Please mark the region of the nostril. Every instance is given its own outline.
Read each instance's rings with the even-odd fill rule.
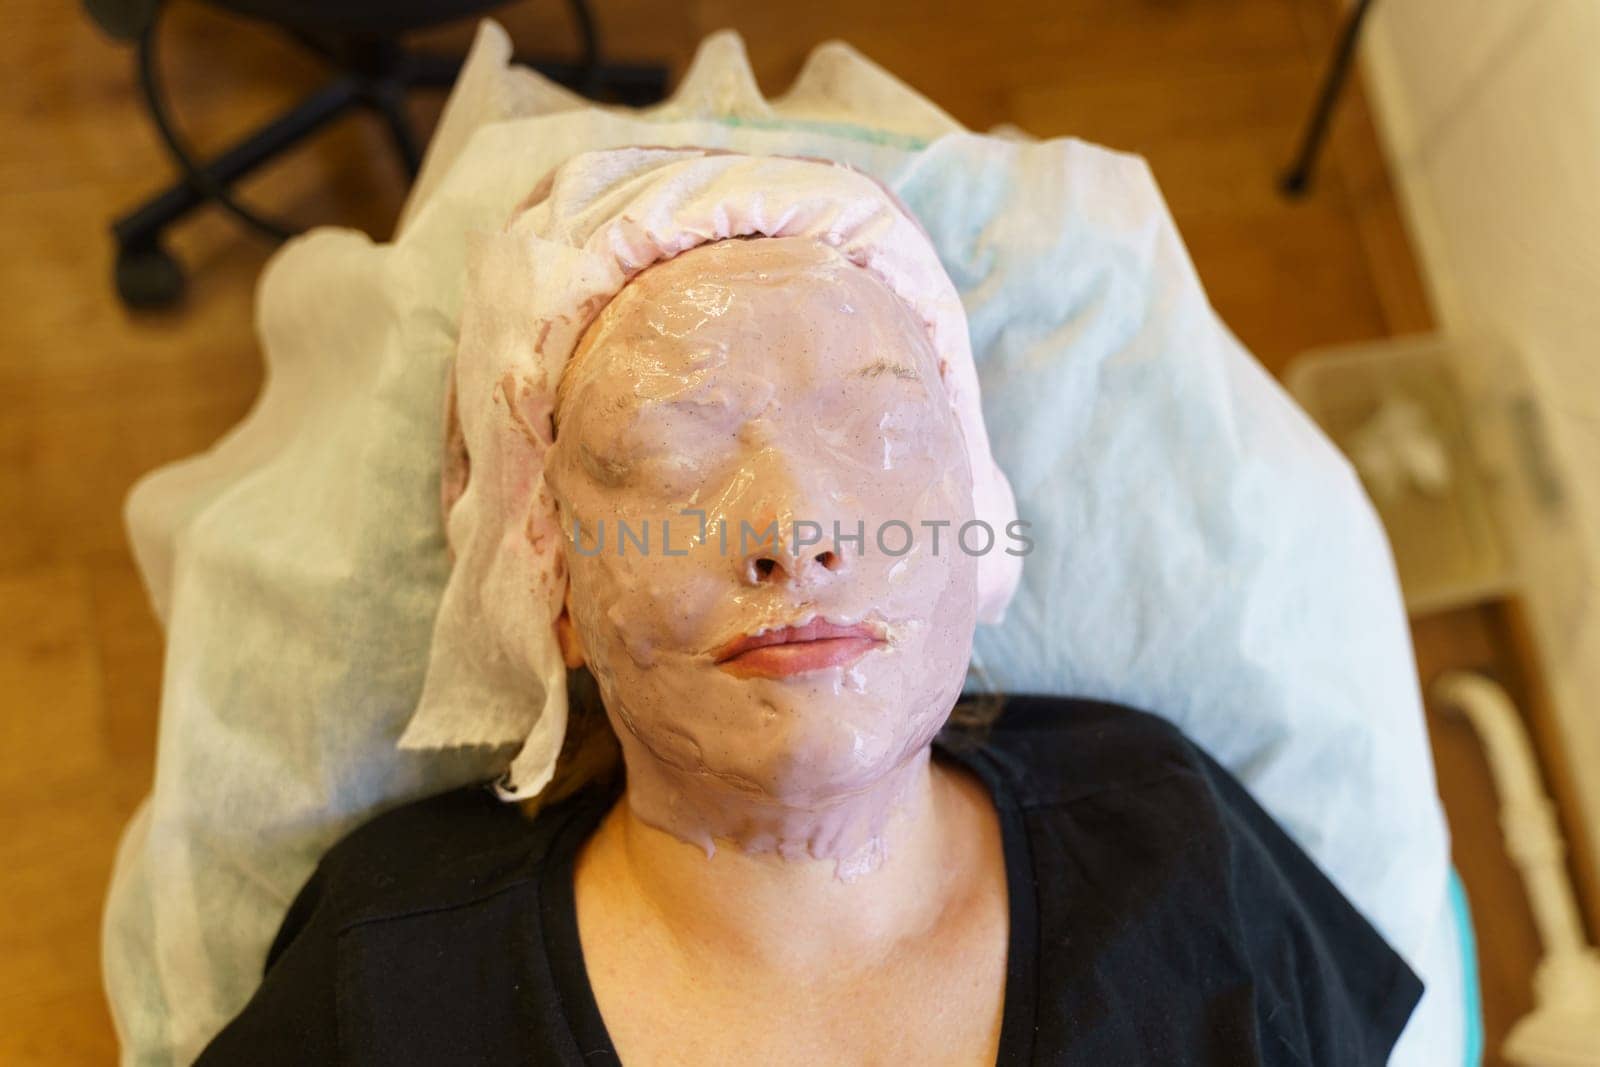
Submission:
[[[758,556],[747,560],[745,567],[745,580],[754,584],[783,579],[792,571],[774,556]],[[825,551],[812,557],[816,564],[828,572],[834,572],[843,568],[844,560],[840,555],[832,551]]]

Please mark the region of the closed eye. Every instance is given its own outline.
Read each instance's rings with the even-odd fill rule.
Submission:
[[[579,449],[580,463],[587,474],[598,484],[610,487],[616,487],[626,484],[632,474],[632,466],[626,462],[600,453],[585,444],[581,444]]]
[[[911,381],[920,381],[920,377],[914,368],[902,363],[883,359],[879,359],[868,364],[856,371],[853,376],[869,379],[880,377],[886,374],[892,374],[896,379]]]

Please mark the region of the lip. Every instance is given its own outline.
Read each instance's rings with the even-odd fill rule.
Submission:
[[[782,678],[827,668],[847,666],[868,652],[887,643],[881,626],[871,623],[841,624],[822,619],[814,619],[805,623],[771,628],[738,637],[713,652],[715,662],[721,669],[740,677]]]

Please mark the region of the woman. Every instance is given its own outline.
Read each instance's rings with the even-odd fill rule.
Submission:
[[[202,1056],[201,1063],[1382,1063],[1419,996],[1416,977],[1224,770],[1159,719],[1126,709],[1063,699],[1014,698],[987,724],[947,726],[965,680],[975,625],[1002,612],[1027,545],[988,451],[959,304],[930,247],[891,196],[863,177],[821,162],[633,149],[578,158],[536,193],[521,218],[525,279],[511,259],[483,256],[459,356],[462,464],[447,466],[447,507],[457,573],[440,620],[448,649],[452,616],[472,618],[477,643],[430,679],[412,736],[473,709],[438,710],[447,682],[520,663],[544,680],[545,703],[500,791],[538,797],[532,816],[479,788],[443,795],[378,818],[332,850],[285,918],[258,995]],[[609,728],[551,702],[550,649],[564,668],[592,675]],[[620,742],[622,774],[599,773],[609,738]],[[561,248],[605,259],[592,278]]]

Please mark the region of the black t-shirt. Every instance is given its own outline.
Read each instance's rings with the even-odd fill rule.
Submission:
[[[979,775],[995,798],[1002,829],[1010,904],[1010,932],[999,1064],[1115,1065],[1382,1064],[1421,994],[1421,983],[1357,911],[1230,775],[1164,720],[1125,708],[1071,699],[1014,697],[981,743],[938,742],[938,751]],[[615,790],[590,789],[529,819],[481,787],[443,794],[388,813],[351,834],[328,854],[292,906],[269,953],[264,982],[249,1004],[200,1056],[204,1067],[243,1064],[601,1065],[618,1063],[585,973],[574,906],[574,856],[616,797]]]

